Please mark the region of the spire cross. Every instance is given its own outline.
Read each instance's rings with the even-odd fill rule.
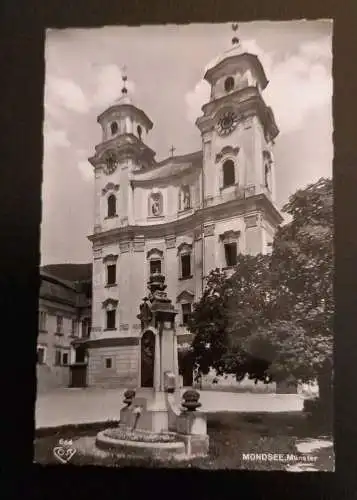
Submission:
[[[172,158],[173,156],[173,155],[176,150],[177,149],[173,146],[171,146],[170,150]]]
[[[125,65],[122,68],[122,82],[123,80],[122,94],[126,94],[127,92],[126,84],[127,78],[126,72],[127,68]]]
[[[234,35],[232,39],[232,44],[234,45],[238,45],[240,42],[239,38],[235,35]],[[232,23],[232,29],[235,34],[238,30],[238,23]]]

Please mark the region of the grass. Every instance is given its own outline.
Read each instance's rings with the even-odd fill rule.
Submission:
[[[210,437],[210,448],[208,457],[179,463],[173,461],[164,463],[146,459],[130,458],[119,458],[113,455],[98,457],[76,453],[71,460],[71,465],[79,465],[126,466],[165,467],[170,468],[195,467],[207,469],[285,470],[286,464],[279,462],[252,462],[243,460],[243,453],[288,453],[297,454],[295,443],[300,439],[317,438],[327,434],[325,429],[319,429],[317,425],[313,424],[300,413],[283,413],[247,414],[228,412],[207,414],[208,433]],[[97,432],[111,426],[107,423],[99,423],[85,426],[71,426],[40,432],[35,441],[35,462],[43,464],[58,464],[53,454],[53,448],[58,445],[59,439],[77,439],[81,437],[96,436]],[[316,467],[320,470],[333,470],[333,453],[331,448],[324,448],[313,453],[317,458]]]

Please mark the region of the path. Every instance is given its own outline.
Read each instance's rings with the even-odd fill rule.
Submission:
[[[118,420],[123,403],[123,396],[125,389],[103,389],[97,388],[75,389],[64,388],[56,390],[50,393],[39,395],[36,404],[36,428],[54,427],[71,424],[102,422],[109,420]],[[298,394],[265,394],[235,393],[212,391],[200,391],[201,396],[202,410],[209,412],[231,411],[252,412],[289,412],[302,410],[304,398]]]

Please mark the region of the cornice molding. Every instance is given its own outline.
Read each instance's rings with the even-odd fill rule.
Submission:
[[[257,194],[251,196],[239,199],[235,199],[219,204],[195,210],[192,215],[166,223],[135,226],[129,226],[116,228],[108,231],[88,236],[88,238],[92,243],[101,245],[120,241],[120,245],[129,245],[131,240],[139,233],[147,238],[160,238],[165,235],[170,235],[175,234],[176,236],[187,233],[189,231],[193,231],[205,223],[234,216],[239,217],[254,211],[263,211],[264,215],[270,222],[274,226],[278,226],[284,220],[280,213],[272,202],[267,198],[265,194]]]
[[[116,262],[118,259],[118,255],[113,254],[110,254],[106,255],[103,259],[103,263],[112,262]]]
[[[215,161],[217,163],[221,161],[224,156],[231,155],[237,156],[240,150],[239,146],[234,148],[230,146],[226,146],[222,148],[220,152],[216,154]]]
[[[191,303],[194,299],[194,293],[189,290],[184,290],[179,294],[177,295],[176,302],[179,303],[183,300],[187,300]]]
[[[111,191],[115,192],[119,191],[119,184],[115,184],[111,182],[108,182],[104,188],[102,190],[102,195],[104,195],[108,192]]]
[[[160,257],[161,258],[163,258],[164,254],[165,253],[161,250],[157,248],[153,248],[149,250],[146,255],[148,260],[150,258],[154,255],[156,255]]]
[[[109,308],[110,307],[115,309],[118,305],[119,301],[116,299],[110,298],[108,298],[102,302],[102,308],[105,309]]]

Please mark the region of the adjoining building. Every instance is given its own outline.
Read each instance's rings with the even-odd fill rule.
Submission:
[[[61,265],[59,266],[46,266],[40,270],[41,283],[39,301],[39,330],[37,342],[37,386],[38,392],[45,392],[55,388],[73,386],[86,386],[86,378],[87,354],[83,342],[89,338],[91,321],[91,294],[92,290],[91,277],[91,265],[87,266],[87,276],[75,281],[64,280],[59,275],[71,277],[69,270],[77,269],[83,270],[83,266],[73,265]]]
[[[119,386],[132,387],[140,385],[137,368],[141,355],[141,326],[137,317],[139,304],[146,293],[146,284],[151,273],[165,274],[168,295],[179,311],[177,322],[178,343],[182,352],[188,348],[191,339],[186,327],[193,303],[201,297],[207,275],[213,268],[223,268],[228,273],[233,271],[239,253],[255,254],[269,252],[277,226],[283,221],[275,203],[275,165],[273,153],[274,142],[279,132],[271,108],[266,105],[262,94],[269,83],[258,57],[243,50],[238,39],[234,38],[232,48],[221,56],[206,71],[204,77],[211,87],[210,99],[202,108],[202,115],[195,121],[202,137],[202,150],[178,156],[171,156],[157,163],[154,152],[147,144],[153,124],[144,111],[136,106],[128,94],[124,81],[121,97],[97,117],[102,131],[102,142],[95,147],[95,153],[89,160],[94,169],[95,185],[95,217],[93,234],[89,238],[93,246],[93,274],[92,327],[90,337],[86,342],[88,353],[87,385],[104,387]],[[185,369],[186,386],[193,370]]]

